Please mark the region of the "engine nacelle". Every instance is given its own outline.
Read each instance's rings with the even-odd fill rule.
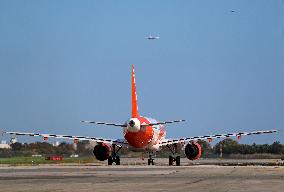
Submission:
[[[93,153],[97,160],[102,161],[107,160],[109,158],[111,150],[111,147],[108,145],[104,143],[103,143],[96,145],[94,148]]]
[[[184,152],[185,150],[185,153],[186,157],[190,160],[196,160],[200,158],[202,151],[201,146],[197,143],[188,143],[186,146]]]

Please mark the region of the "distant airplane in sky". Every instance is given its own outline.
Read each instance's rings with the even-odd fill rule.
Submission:
[[[150,35],[150,36],[145,37],[146,39],[151,40],[156,40],[160,38],[159,36],[154,36]]]
[[[122,128],[124,139],[115,139],[115,140],[89,136],[47,134],[35,133],[11,132],[4,132],[4,133],[16,136],[24,135],[31,136],[41,136],[45,142],[50,138],[71,139],[74,143],[78,143],[79,140],[88,141],[93,141],[97,143],[93,151],[95,157],[100,161],[108,160],[109,165],[115,164],[120,166],[120,158],[118,154],[119,150],[124,147],[135,152],[147,152],[149,157],[148,160],[148,165],[154,164],[153,155],[160,150],[163,146],[167,147],[171,154],[169,157],[169,165],[173,165],[175,163],[178,167],[180,164],[180,155],[178,151],[178,144],[183,146],[184,153],[189,160],[195,160],[200,158],[202,149],[200,145],[196,142],[203,140],[210,142],[216,138],[220,138],[237,137],[238,140],[244,135],[251,135],[277,132],[277,130],[270,130],[247,132],[243,132],[211,135],[188,137],[173,139],[166,139],[165,123],[166,124],[181,122],[186,120],[158,121],[152,118],[141,116],[138,111],[138,107],[135,76],[134,67],[132,64],[132,113],[130,118],[124,123],[112,123],[92,121],[83,121],[81,122],[102,125],[109,125]]]

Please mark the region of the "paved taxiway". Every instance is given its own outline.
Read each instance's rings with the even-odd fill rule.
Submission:
[[[99,191],[133,191],[137,192],[142,191],[216,191],[220,192],[225,191],[247,191],[254,192],[266,191],[274,192],[283,191],[284,187],[284,167],[269,166],[265,167],[261,166],[243,166],[239,167],[229,166],[220,166],[208,165],[172,167],[164,166],[128,166],[124,165],[120,166],[73,166],[51,165],[33,166],[0,167],[0,192],[29,192],[78,191],[82,192]]]

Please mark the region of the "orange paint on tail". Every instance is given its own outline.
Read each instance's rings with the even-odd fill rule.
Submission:
[[[137,98],[136,87],[135,78],[134,65],[132,65],[132,118],[137,118],[139,117],[138,110]]]

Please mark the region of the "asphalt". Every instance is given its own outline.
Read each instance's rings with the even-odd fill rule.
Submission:
[[[99,166],[90,164],[88,165],[50,165],[28,166],[20,166],[12,167],[8,166],[0,167],[0,192],[26,192],[81,191],[96,191],[108,191],[112,192],[116,191],[133,191],[137,192],[148,191],[216,191],[220,192],[224,191],[228,192],[243,191],[255,191],[259,192],[264,191],[276,192],[283,191],[284,187],[284,166],[228,166],[208,165],[172,166],[155,166],[135,165],[107,166],[103,165]]]

